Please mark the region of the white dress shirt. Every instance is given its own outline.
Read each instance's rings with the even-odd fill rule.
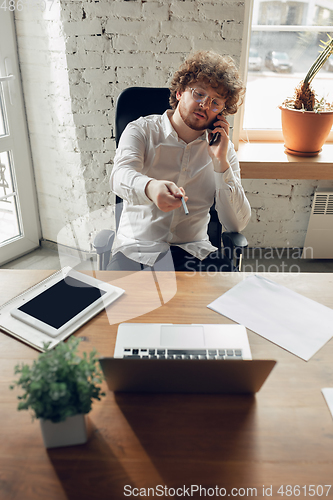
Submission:
[[[213,162],[208,152],[207,132],[203,133],[199,138],[187,144],[179,138],[168,117],[173,110],[168,110],[162,115],[153,115],[141,118],[128,124],[121,136],[115,157],[110,182],[112,191],[124,200],[122,213],[113,248],[113,255],[119,251],[129,258],[146,265],[153,265],[160,253],[168,250],[170,245],[177,245],[201,260],[217,249],[208,241],[207,226],[210,218],[209,211],[215,197],[219,218],[226,230],[240,232],[245,228],[250,218],[251,209],[241,184],[239,163],[232,144],[229,140],[228,159],[230,166],[224,173],[215,173]],[[145,194],[146,185],[152,179],[173,181],[178,187],[183,187],[188,197],[187,204],[190,213],[186,216],[182,206],[170,212],[162,212]]]

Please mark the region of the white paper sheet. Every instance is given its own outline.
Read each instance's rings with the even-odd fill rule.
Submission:
[[[329,409],[332,416],[333,418],[333,388],[323,388],[322,391],[322,393],[325,399]]]
[[[213,310],[243,325],[269,340],[307,361],[333,336],[333,310],[276,283],[260,276],[251,276],[238,284],[207,306]]]

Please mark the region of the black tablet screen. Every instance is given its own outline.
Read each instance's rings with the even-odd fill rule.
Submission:
[[[69,276],[63,279],[20,307],[18,309],[52,327],[58,329],[106,293],[106,292],[96,287],[87,284]]]

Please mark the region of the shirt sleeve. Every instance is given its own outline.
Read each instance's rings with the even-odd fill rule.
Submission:
[[[226,171],[222,173],[214,172],[216,187],[216,207],[220,221],[227,231],[240,232],[247,226],[251,216],[251,208],[241,184],[241,180],[239,162],[234,149],[233,144],[229,141],[228,159],[230,166]]]
[[[114,164],[110,179],[111,190],[117,195],[128,202],[133,205],[146,205],[154,203],[146,196],[145,191],[146,185],[152,178],[143,173],[144,165],[144,160],[147,140],[143,128],[134,122],[127,125],[121,136],[114,160]]]

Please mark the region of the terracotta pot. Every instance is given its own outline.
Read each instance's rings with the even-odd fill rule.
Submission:
[[[328,136],[333,124],[333,111],[329,111],[320,113],[316,113],[312,111],[304,111],[291,109],[280,106],[282,123],[282,129],[286,153],[301,156],[316,156],[320,152],[322,147]]]

